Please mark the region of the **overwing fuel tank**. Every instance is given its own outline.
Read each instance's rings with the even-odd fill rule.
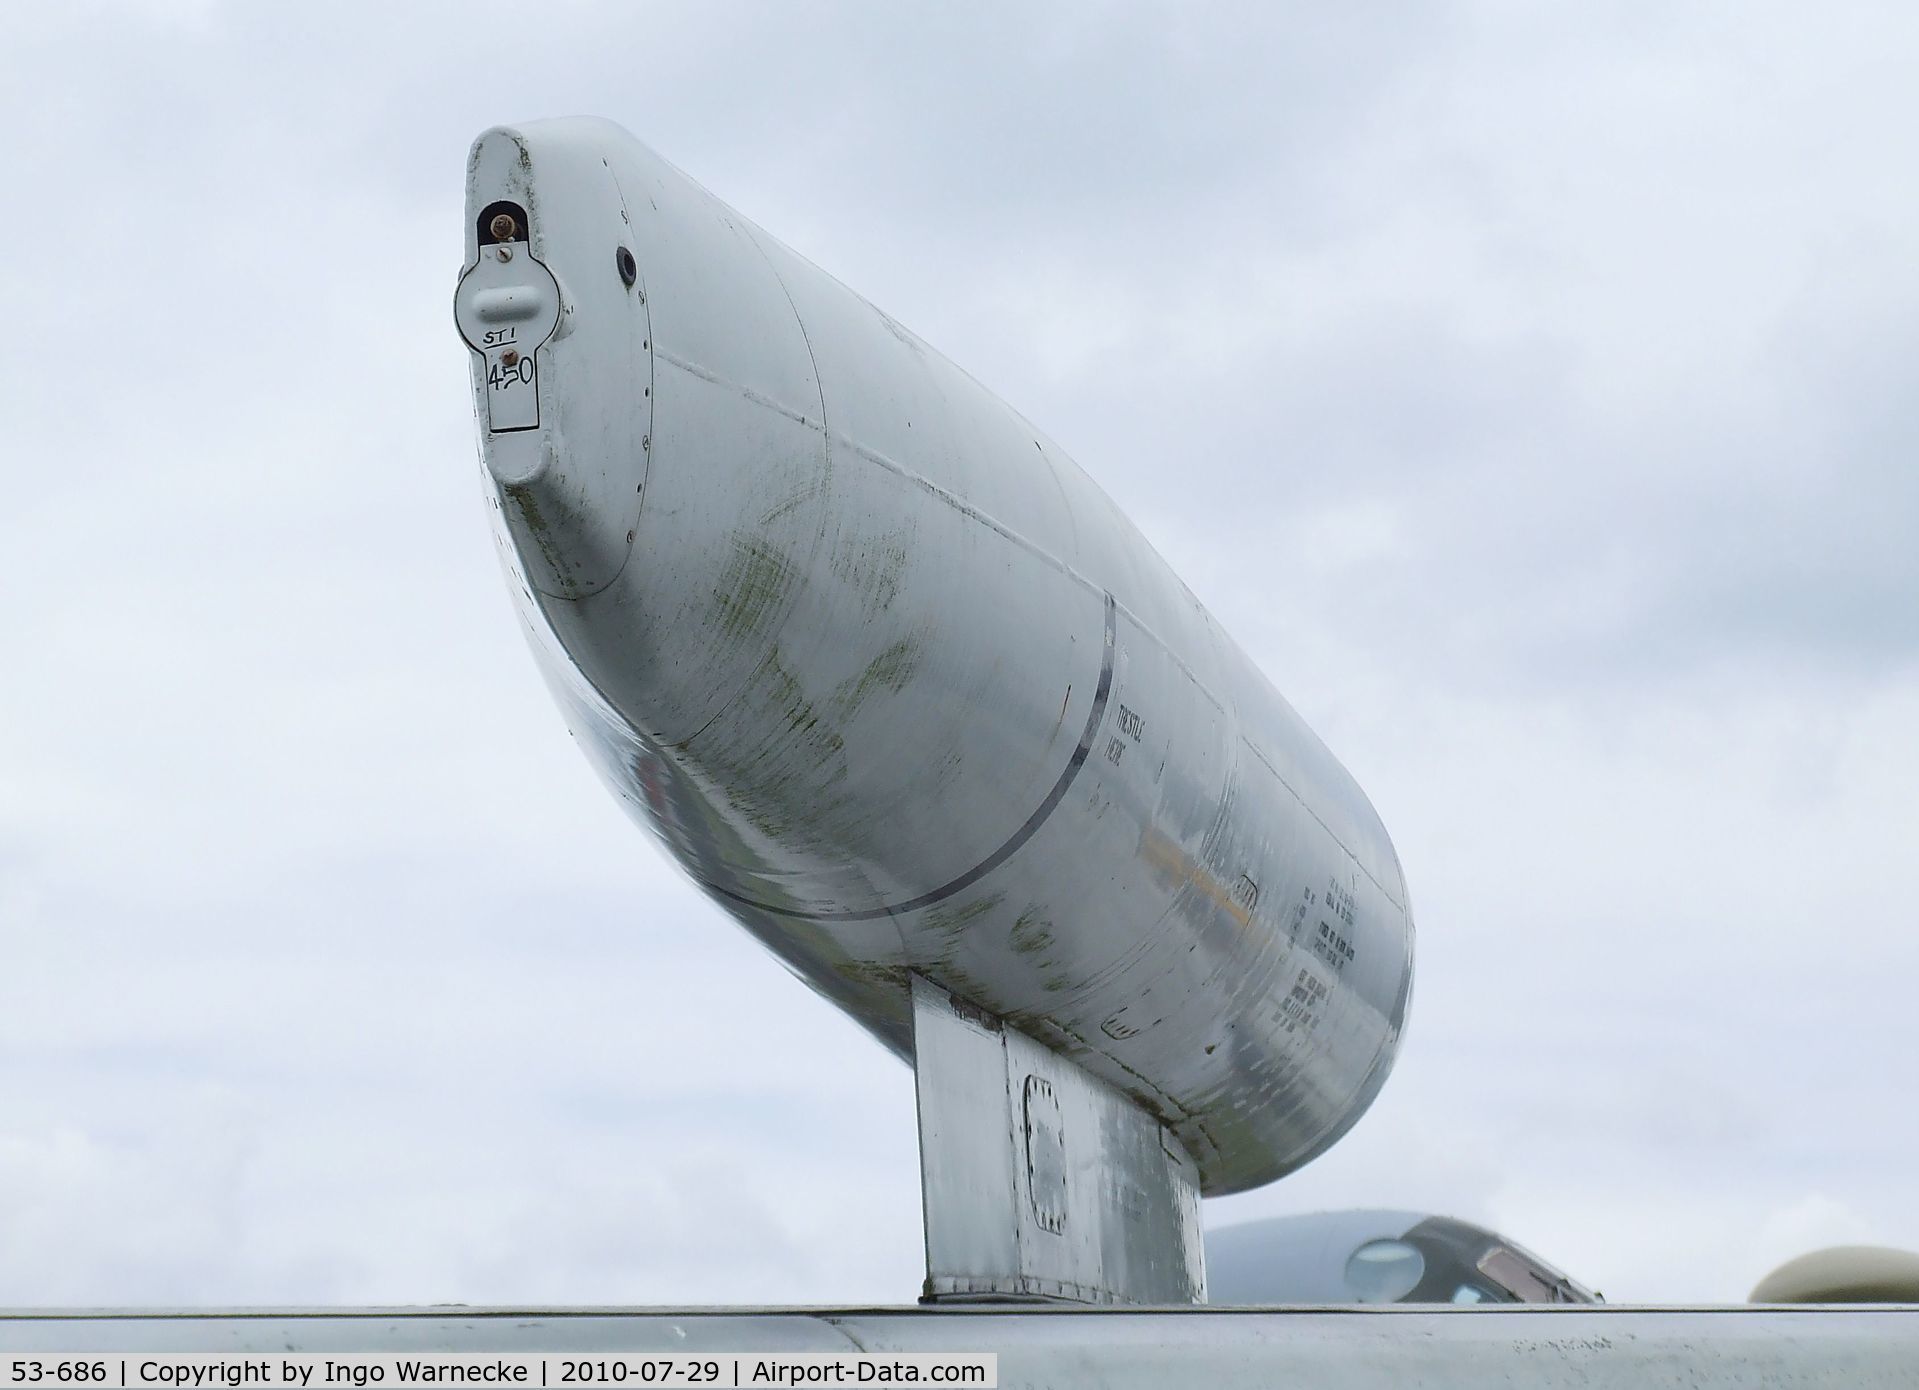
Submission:
[[[909,976],[916,972],[1057,1050],[1158,1117],[1188,1150],[1209,1195],[1263,1184],[1319,1154],[1361,1115],[1388,1073],[1407,1010],[1414,938],[1402,870],[1377,815],[1354,781],[1096,484],[1046,435],[895,321],[749,222],[612,124],[569,119],[487,131],[469,158],[465,264],[454,309],[470,354],[481,453],[507,565],[549,683],[602,778],[705,890],[807,983],[904,1056],[912,1053]]]

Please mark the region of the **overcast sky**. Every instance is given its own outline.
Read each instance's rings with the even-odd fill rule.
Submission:
[[[1210,1222],[1340,1206],[1416,1207],[1494,1225],[1618,1300],[1739,1299],[1776,1262],[1824,1243],[1918,1244],[1919,530],[1919,13],[1907,6],[1740,4],[1175,6],[47,5],[10,9],[0,59],[7,226],[0,402],[0,1303],[910,1301],[922,1275],[911,1075],[762,954],[625,820],[570,744],[519,637],[488,537],[451,291],[460,262],[464,151],[493,122],[587,111],[612,118],[1003,393],[1100,480],[1367,787],[1400,848],[1421,933],[1413,1016],[1396,1074],[1351,1136],[1294,1178],[1208,1207]]]

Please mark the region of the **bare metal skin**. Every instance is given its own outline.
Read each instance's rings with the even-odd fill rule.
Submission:
[[[469,161],[466,266],[454,308],[471,353],[482,457],[516,596],[566,719],[608,785],[710,895],[808,983],[904,1056],[912,1051],[907,973],[917,972],[1040,1040],[1131,1097],[1175,1133],[1211,1195],[1267,1183],[1321,1153],[1361,1115],[1388,1074],[1409,1001],[1413,934],[1405,883],[1387,834],[1359,787],[1099,487],[1043,433],[904,328],[712,197],[614,125],[575,119],[488,131]]]
[[[1409,1390],[1519,1386],[1537,1390],[1748,1390],[1761,1386],[1819,1387],[1823,1390],[1910,1390],[1919,1356],[1919,1311],[1908,1309],[1525,1307],[1498,1305],[1469,1310],[1426,1307],[1147,1310],[992,1308],[533,1309],[516,1308],[69,1312],[43,1309],[0,1313],[0,1350],[10,1358],[48,1352],[353,1353],[433,1349],[472,1354],[532,1353],[635,1357],[743,1353],[746,1377],[757,1357],[792,1352],[989,1352],[998,1355],[999,1385],[1007,1390],[1092,1386],[1113,1390],[1198,1386],[1228,1390]]]

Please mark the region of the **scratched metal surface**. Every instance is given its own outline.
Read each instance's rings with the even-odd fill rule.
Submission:
[[[998,1014],[1138,1100],[1180,1137],[1210,1195],[1271,1181],[1326,1148],[1363,1112],[1390,1068],[1410,993],[1412,930],[1405,884],[1387,833],[1355,782],[1094,482],[1039,430],[894,321],[725,206],[612,124],[574,119],[493,130],[476,142],[469,169],[467,267],[455,308],[471,357],[482,454],[505,562],[549,683],[602,778],[706,890],[805,981],[902,1054],[910,1053],[909,969]],[[489,245],[481,211],[504,201],[525,211],[529,241]],[[523,331],[538,372],[501,372],[502,348],[484,334]],[[529,273],[519,321],[504,317],[513,279],[503,248]],[[550,310],[538,292],[549,270],[560,290]]]
[[[411,1351],[591,1353],[635,1352],[920,1351],[998,1353],[1001,1387],[1287,1387],[1291,1390],[1370,1390],[1374,1387],[1664,1387],[1910,1387],[1919,1382],[1919,1308],[1508,1308],[1110,1311],[1104,1309],[895,1309],[575,1310],[430,1308],[303,1311],[214,1311],[0,1312],[0,1352],[282,1352]]]

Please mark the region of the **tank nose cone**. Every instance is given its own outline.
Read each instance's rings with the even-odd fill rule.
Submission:
[[[532,130],[494,128],[475,141],[468,168],[466,258],[454,299],[455,322],[469,352],[474,408],[482,456],[516,553],[531,586],[552,598],[581,599],[610,585],[626,564],[644,495],[651,408],[649,318],[622,193],[605,160],[597,156],[592,123],[542,123]]]

